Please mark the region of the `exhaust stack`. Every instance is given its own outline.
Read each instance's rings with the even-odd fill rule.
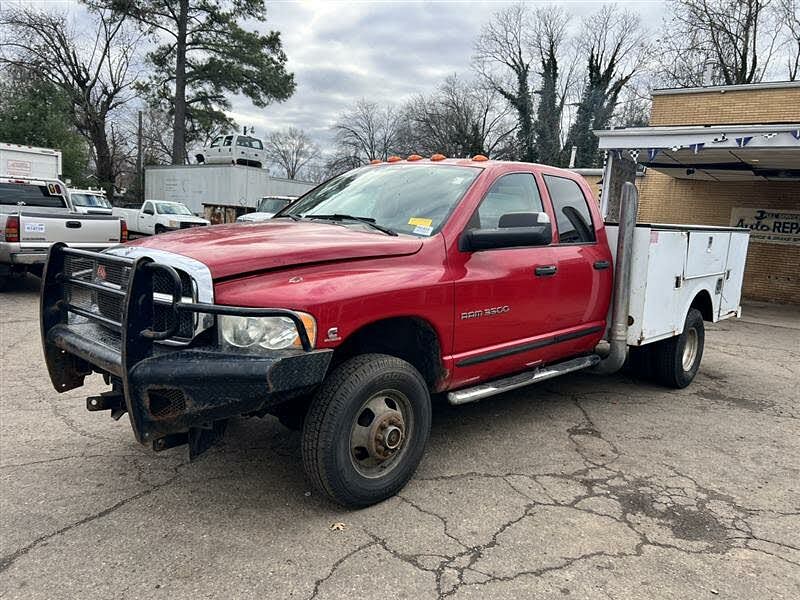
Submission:
[[[627,341],[633,246],[633,242],[638,210],[638,191],[633,183],[627,182],[623,185],[621,197],[617,245],[614,276],[615,280],[612,304],[612,315],[608,338],[609,354],[592,370],[600,374],[611,374],[622,368],[627,356]]]

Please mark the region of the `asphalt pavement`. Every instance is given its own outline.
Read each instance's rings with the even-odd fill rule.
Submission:
[[[796,599],[800,597],[800,307],[745,305],[743,319],[708,326],[704,360],[697,379],[687,390],[668,390],[625,374],[608,377],[577,374],[459,408],[436,402],[431,439],[417,475],[399,496],[364,510],[346,512],[311,491],[303,476],[299,436],[272,419],[240,419],[230,423],[224,444],[191,463],[181,448],[156,454],[134,442],[128,422],[85,411],[85,396],[107,389],[97,376],[84,388],[58,395],[50,385],[41,353],[37,315],[37,279],[28,276],[0,298],[0,599],[112,598],[425,599],[548,598],[571,599]]]

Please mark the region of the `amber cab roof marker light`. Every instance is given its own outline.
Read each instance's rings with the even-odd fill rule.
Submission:
[[[411,154],[413,155],[408,156],[406,160],[410,162],[417,161],[422,159],[422,156],[415,154]]]
[[[484,161],[488,161],[488,159],[486,156],[482,155],[476,155],[472,157],[473,162],[474,161],[482,162]]]
[[[389,158],[388,156],[387,162],[390,163],[398,162],[402,160],[402,158],[398,156],[390,156]]]
[[[436,153],[438,154],[433,154],[430,158],[431,161],[441,161],[446,159],[446,156],[442,154]]]
[[[379,159],[372,159],[369,164],[373,165],[380,164],[382,161]]]

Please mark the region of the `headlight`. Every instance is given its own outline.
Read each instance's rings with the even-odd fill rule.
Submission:
[[[179,228],[180,225],[178,221],[172,220],[171,219],[168,223],[168,226],[171,228]]]
[[[218,320],[221,343],[230,347],[275,350],[293,347],[301,348],[302,346],[294,321],[287,317],[250,317],[230,316],[222,315]],[[312,346],[315,342],[316,332],[316,323],[314,318],[307,313],[297,312],[302,322]]]

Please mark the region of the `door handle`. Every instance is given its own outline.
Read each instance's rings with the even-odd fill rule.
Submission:
[[[66,227],[69,228],[81,228],[83,224],[79,221],[67,221],[66,223]]]
[[[594,263],[593,267],[597,270],[601,270],[608,269],[610,266],[610,262],[606,260],[602,260]]]
[[[553,265],[549,265],[547,266],[540,266],[535,268],[535,274],[537,277],[546,276],[551,276],[557,273],[557,267]]]

